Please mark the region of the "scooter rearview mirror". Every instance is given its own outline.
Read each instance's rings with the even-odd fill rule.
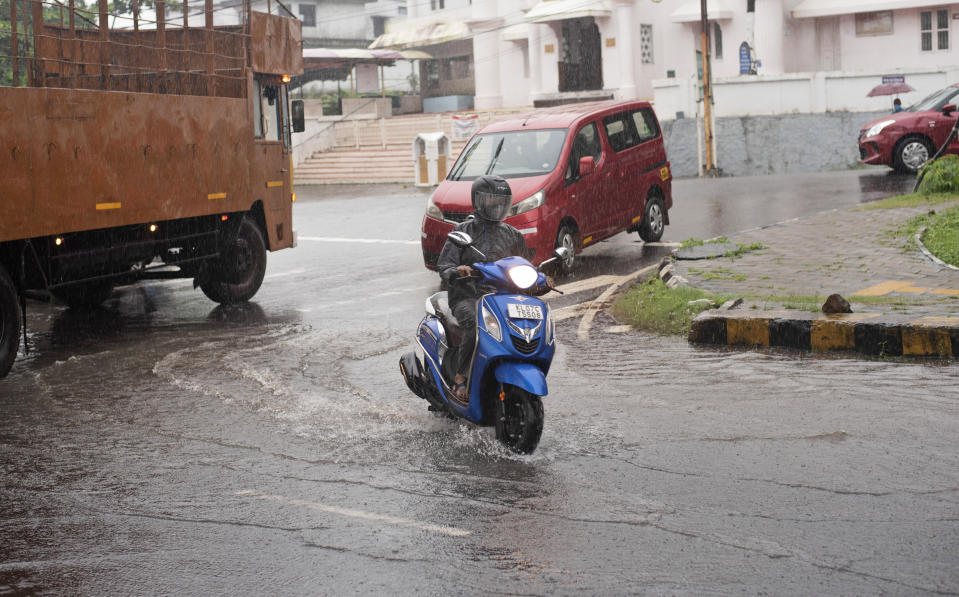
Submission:
[[[460,231],[451,231],[448,235],[448,239],[452,241],[456,245],[462,248],[468,246],[472,243],[472,239],[470,235],[464,232]]]

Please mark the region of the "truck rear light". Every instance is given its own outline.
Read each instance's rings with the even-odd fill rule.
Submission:
[[[296,193],[292,193],[291,196],[291,202],[294,203],[296,202]]]
[[[228,215],[222,215],[221,217],[221,221],[227,221],[229,217]]]
[[[55,241],[55,245],[59,246],[62,245],[63,241],[64,240],[60,237],[56,237],[54,243]]]
[[[149,228],[150,232],[156,232],[157,230],[158,229],[156,224],[150,224]]]

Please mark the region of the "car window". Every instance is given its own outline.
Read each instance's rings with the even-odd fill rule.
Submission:
[[[914,112],[933,110],[938,111],[959,93],[959,87],[950,86],[935,92],[916,104],[906,109],[907,111]]]
[[[579,130],[574,140],[566,172],[566,180],[571,181],[579,178],[579,161],[581,157],[592,156],[596,162],[599,162],[602,155],[602,148],[598,133],[597,127],[595,123],[589,123]]]

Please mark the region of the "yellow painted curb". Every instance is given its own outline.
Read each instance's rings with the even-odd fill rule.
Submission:
[[[813,351],[822,352],[834,350],[851,350],[855,348],[855,328],[851,323],[843,320],[817,320],[812,322],[810,333],[810,346]]]
[[[727,344],[731,345],[768,346],[770,342],[769,335],[769,319],[749,319],[731,318],[726,321]]]

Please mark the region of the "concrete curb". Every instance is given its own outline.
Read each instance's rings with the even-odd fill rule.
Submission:
[[[848,351],[877,356],[915,356],[959,358],[959,317],[927,317],[887,316],[870,313],[861,313],[828,315],[789,310],[771,311],[728,311],[710,310],[702,313],[693,320],[689,335],[689,342],[741,346],[787,347],[815,352]]]
[[[922,236],[926,230],[925,225],[915,235],[914,239],[923,254],[930,260],[940,266],[957,271],[959,271],[959,267],[954,266],[946,263],[941,260],[929,251],[925,246],[922,240]]]

